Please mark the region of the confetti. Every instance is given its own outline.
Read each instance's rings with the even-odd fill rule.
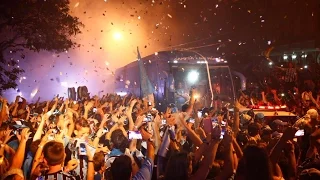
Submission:
[[[166,15],[170,18],[171,18],[173,17],[169,14]]]
[[[80,2],[77,2],[74,7],[75,8],[77,8],[79,6]]]

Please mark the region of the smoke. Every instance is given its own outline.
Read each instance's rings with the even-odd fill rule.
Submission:
[[[184,8],[183,4],[177,2],[173,3],[169,1],[158,1],[132,0],[128,1],[110,0],[70,0],[70,6],[71,14],[80,18],[80,21],[86,26],[82,29],[82,33],[72,38],[80,45],[65,52],[58,54],[50,52],[43,52],[37,53],[25,51],[25,58],[20,60],[19,64],[26,72],[22,75],[26,78],[19,83],[18,89],[5,91],[4,95],[9,101],[13,101],[16,95],[22,95],[29,101],[35,101],[39,96],[43,99],[50,99],[56,95],[67,97],[67,87],[87,86],[91,94],[95,94],[113,92],[114,82],[114,78],[113,74],[116,69],[134,61],[137,59],[136,48],[139,45],[142,56],[146,56],[162,50],[168,50],[168,47],[173,44],[181,43],[185,35],[180,28],[187,28],[181,25],[185,19],[180,19],[176,12],[177,8]]]

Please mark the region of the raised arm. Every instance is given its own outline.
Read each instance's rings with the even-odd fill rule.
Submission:
[[[94,101],[89,101],[84,107],[85,111],[84,109],[84,113],[83,118],[88,119],[88,112],[92,109],[94,105]]]
[[[45,123],[48,117],[46,114],[44,115],[43,115],[39,118],[41,118],[41,121],[33,138],[33,142],[34,141],[41,139],[41,137]]]
[[[205,152],[206,152],[204,157],[203,162],[200,166],[199,168],[194,175],[190,178],[191,180],[206,179],[207,176],[211,168],[214,161],[220,140],[218,140],[216,139],[209,142],[209,146],[208,144]]]
[[[196,146],[200,146],[202,144],[202,140],[200,138],[192,129],[187,123],[185,118],[186,118],[185,116],[181,115],[179,117],[181,123],[187,131],[188,136],[191,140]]]
[[[234,133],[234,137],[236,137],[239,132],[240,126],[240,113],[239,113],[241,105],[240,104],[237,100],[235,103],[234,112],[234,121],[232,129]]]
[[[92,153],[91,155],[90,148],[86,145],[87,156],[88,160],[87,167],[87,180],[94,180],[95,171],[94,170],[93,155]]]
[[[129,121],[129,130],[131,130],[131,132],[134,128],[134,122],[132,117],[132,113],[134,105],[137,103],[137,100],[135,99],[131,101],[129,106],[126,111],[126,114]]]
[[[10,169],[12,169],[16,168],[21,169],[21,168],[23,164],[25,154],[26,144],[26,143],[31,133],[30,131],[29,133],[29,128],[24,128],[21,132],[20,136],[18,136],[19,142],[20,140],[18,148],[13,158],[13,160]]]
[[[284,148],[288,140],[292,140],[297,130],[296,128],[292,127],[288,127],[285,131],[280,139],[271,151],[270,158],[270,159],[274,166],[277,163],[281,155],[282,151]]]
[[[219,179],[224,180],[230,178],[233,174],[235,169],[236,169],[234,161],[233,150],[233,144],[232,146],[233,136],[232,131],[226,131],[224,137],[223,141],[224,145],[225,156],[223,168],[222,172],[219,175],[216,179],[219,180]]]

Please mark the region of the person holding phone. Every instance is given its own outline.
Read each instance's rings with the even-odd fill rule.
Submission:
[[[154,144],[151,139],[152,139],[152,135],[149,133],[142,127],[140,130],[141,132],[142,138],[147,144],[147,153],[146,158],[141,166],[141,167],[137,173],[133,176],[132,175],[132,165],[133,163],[130,157],[126,155],[122,155],[116,158],[113,162],[111,166],[111,172],[113,179],[114,180],[125,180],[134,179],[132,180],[148,179],[148,180],[152,178],[153,166],[154,168],[155,149]]]
[[[47,180],[52,179],[63,179],[76,180],[76,178],[69,174],[65,173],[60,169],[63,169],[63,164],[65,157],[65,149],[63,144],[59,142],[53,141],[49,141],[51,142],[47,142],[43,147],[40,143],[39,147],[43,152],[44,159],[44,163],[48,165],[48,172],[44,175],[39,176],[37,179]]]

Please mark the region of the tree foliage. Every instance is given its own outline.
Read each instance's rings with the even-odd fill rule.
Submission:
[[[80,29],[83,25],[78,18],[70,15],[69,12],[69,0],[4,0],[0,2],[0,93],[4,90],[16,87],[18,78],[24,71],[17,66],[17,62],[13,57],[8,57],[8,53],[16,53],[27,49],[37,52],[43,50],[61,52],[73,47],[76,43],[71,38],[82,31]]]

